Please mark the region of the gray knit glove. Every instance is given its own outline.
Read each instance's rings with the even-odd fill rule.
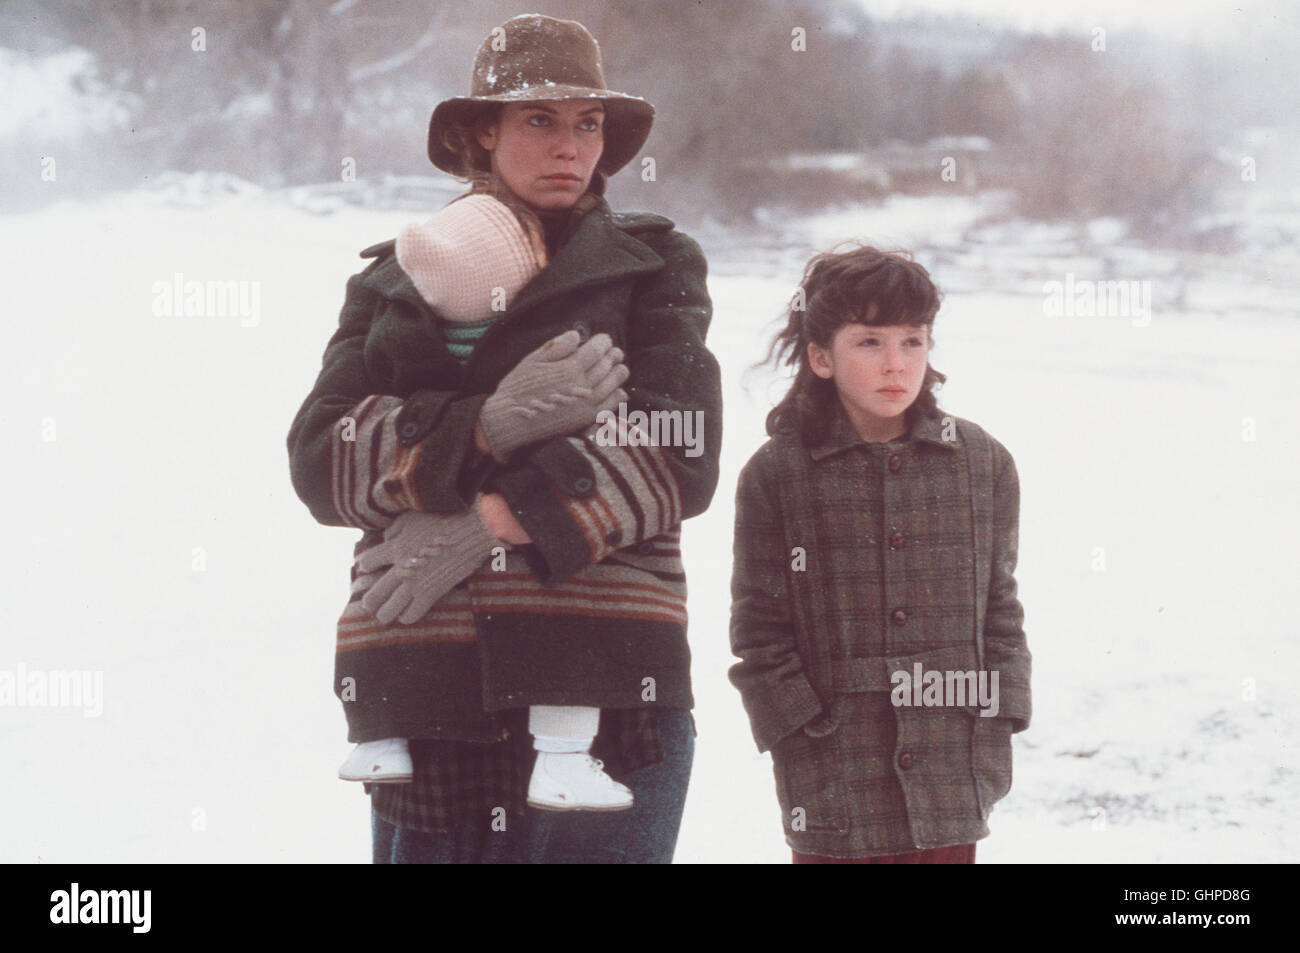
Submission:
[[[364,608],[386,624],[397,618],[402,624],[411,624],[420,620],[440,598],[475,571],[490,555],[492,548],[501,544],[484,522],[476,499],[468,512],[450,516],[430,514],[415,510],[404,510],[385,531],[383,542],[365,551],[355,562],[362,573],[374,572],[388,565],[392,566],[366,593],[362,600]]]
[[[502,379],[494,393],[483,403],[479,419],[486,442],[496,460],[505,461],[516,448],[555,436],[566,435],[593,425],[602,410],[614,410],[628,396],[619,388],[630,372],[622,362],[624,355],[607,334],[599,333],[582,345],[576,329],[555,337],[525,357]]]

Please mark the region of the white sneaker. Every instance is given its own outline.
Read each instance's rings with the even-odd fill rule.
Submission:
[[[377,783],[398,783],[411,782],[413,777],[413,767],[406,738],[388,738],[382,740],[358,744],[340,768],[339,777],[344,780]]]
[[[587,810],[596,811],[621,811],[633,807],[634,798],[629,788],[617,782],[605,773],[603,763],[585,752],[575,753],[538,752],[530,781],[527,800],[528,806],[544,810],[557,811]]]

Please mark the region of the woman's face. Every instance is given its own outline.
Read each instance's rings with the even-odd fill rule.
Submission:
[[[499,122],[478,133],[478,141],[491,155],[491,168],[519,198],[538,210],[570,208],[587,189],[603,150],[604,107],[599,100],[571,99],[505,104]]]
[[[813,372],[822,378],[833,380],[840,399],[859,434],[868,440],[892,439],[903,425],[903,413],[918,397],[925,378],[930,340],[927,326],[872,326],[850,322],[837,331],[828,350],[813,343],[808,344],[808,356]]]

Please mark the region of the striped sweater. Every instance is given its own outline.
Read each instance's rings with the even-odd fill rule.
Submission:
[[[441,737],[441,725],[476,723],[475,739],[496,735],[496,719],[479,719],[470,698],[458,691],[486,648],[478,637],[486,626],[493,630],[491,666],[498,675],[493,696],[500,709],[536,704],[582,704],[605,708],[636,708],[649,698],[672,707],[693,707],[688,678],[689,654],[684,651],[637,670],[631,680],[622,674],[609,646],[645,637],[647,629],[656,631],[667,644],[677,643],[687,624],[685,579],[680,550],[681,498],[660,448],[630,445],[639,441],[622,432],[627,446],[598,446],[594,426],[584,437],[563,438],[591,464],[592,488],[584,495],[572,495],[521,471],[499,473],[495,488],[507,493],[535,544],[524,547],[503,546],[499,554],[441,600],[417,624],[382,623],[362,607],[361,597],[372,581],[353,570],[352,595],[338,621],[336,682],[358,687],[349,741],[391,736]],[[356,556],[381,541],[388,518],[368,503],[373,494],[398,508],[419,500],[408,479],[418,452],[403,451],[392,438],[392,397],[366,397],[349,416],[356,420],[356,440],[336,440],[339,507],[367,531],[353,549]],[[528,631],[539,617],[549,617],[568,628],[570,666],[547,664],[556,647]],[[546,552],[554,553],[551,563],[562,567],[577,551],[586,568],[545,585],[538,575],[549,571]],[[398,491],[357,492],[377,484],[400,484]],[[360,689],[373,685],[378,695],[364,695]],[[549,680],[535,677],[543,669],[553,672]],[[449,712],[444,707],[457,698],[460,704]]]
[[[463,364],[467,362],[476,343],[491,324],[497,319],[493,315],[480,321],[455,323],[442,322],[440,326],[448,349],[455,358]]]

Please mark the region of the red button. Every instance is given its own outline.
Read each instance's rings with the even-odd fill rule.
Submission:
[[[891,473],[896,473],[900,472],[902,465],[901,457],[897,455],[891,455],[888,462],[888,468]]]
[[[896,531],[890,535],[889,541],[891,548],[897,548],[903,545],[905,538],[903,533]]]
[[[897,609],[891,614],[892,621],[896,624],[904,624],[909,615],[903,610]]]
[[[897,760],[899,767],[905,770],[911,768],[914,764],[914,758],[911,752],[904,752],[900,753]]]

